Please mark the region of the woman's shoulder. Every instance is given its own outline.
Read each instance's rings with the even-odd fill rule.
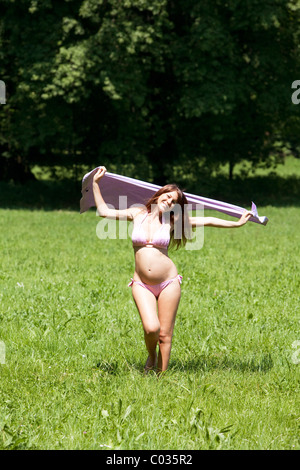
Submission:
[[[131,212],[133,219],[137,218],[137,217],[145,215],[147,212],[146,207],[144,206],[133,206],[135,207],[131,207]]]

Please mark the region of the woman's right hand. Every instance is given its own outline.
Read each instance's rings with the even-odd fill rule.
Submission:
[[[98,183],[102,177],[103,177],[107,170],[106,169],[104,166],[101,166],[97,171],[94,176],[93,179],[94,182]]]

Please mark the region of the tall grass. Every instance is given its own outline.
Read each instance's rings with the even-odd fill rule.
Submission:
[[[267,206],[259,211],[271,220],[266,227],[250,223],[240,229],[230,230],[206,228],[203,248],[198,251],[181,250],[169,253],[183,276],[182,295],[176,323],[169,370],[158,380],[154,374],[142,376],[146,355],[140,320],[127,284],[134,270],[133,255],[130,240],[99,240],[96,235],[97,220],[93,211],[80,215],[71,211],[0,210],[0,235],[1,257],[0,280],[0,339],[5,345],[5,364],[0,364],[0,448],[11,449],[299,449],[299,385],[300,355],[296,341],[300,340],[299,321],[299,257],[300,209],[295,207],[279,208]]]

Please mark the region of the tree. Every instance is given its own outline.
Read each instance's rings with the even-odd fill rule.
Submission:
[[[272,138],[291,112],[290,97],[290,88],[295,76],[298,58],[296,52],[295,31],[299,30],[299,2],[292,12],[291,5],[285,1],[261,2],[257,0],[240,1],[236,0],[208,2],[185,1],[170,2],[173,7],[169,16],[177,26],[176,33],[177,42],[174,46],[174,72],[178,81],[179,96],[178,111],[184,119],[183,133],[186,139],[179,137],[188,154],[196,159],[202,155],[207,164],[214,162],[229,162],[230,177],[232,177],[234,165],[244,159],[257,164],[262,161],[267,162],[272,158]],[[186,132],[189,127],[193,132]]]
[[[299,31],[299,2],[247,0],[209,1],[181,0],[20,0],[0,0],[1,79],[7,83],[8,95],[7,104],[0,107],[0,151],[7,156],[17,156],[24,161],[66,165],[81,162],[89,164],[112,163],[117,168],[126,163],[134,176],[152,178],[160,184],[174,176],[174,169],[184,162],[184,170],[176,176],[184,178],[186,171],[209,172],[223,163],[229,162],[230,177],[237,162],[246,159],[255,164],[270,161],[275,140],[280,132],[285,140],[289,135],[284,124],[297,109],[291,109],[291,84],[297,77],[297,35]]]

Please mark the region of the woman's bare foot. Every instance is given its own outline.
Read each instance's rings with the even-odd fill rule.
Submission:
[[[155,368],[156,368],[157,364],[157,355],[155,352],[155,356],[153,358],[149,355],[146,362],[144,369],[144,373],[147,374],[147,373]]]

